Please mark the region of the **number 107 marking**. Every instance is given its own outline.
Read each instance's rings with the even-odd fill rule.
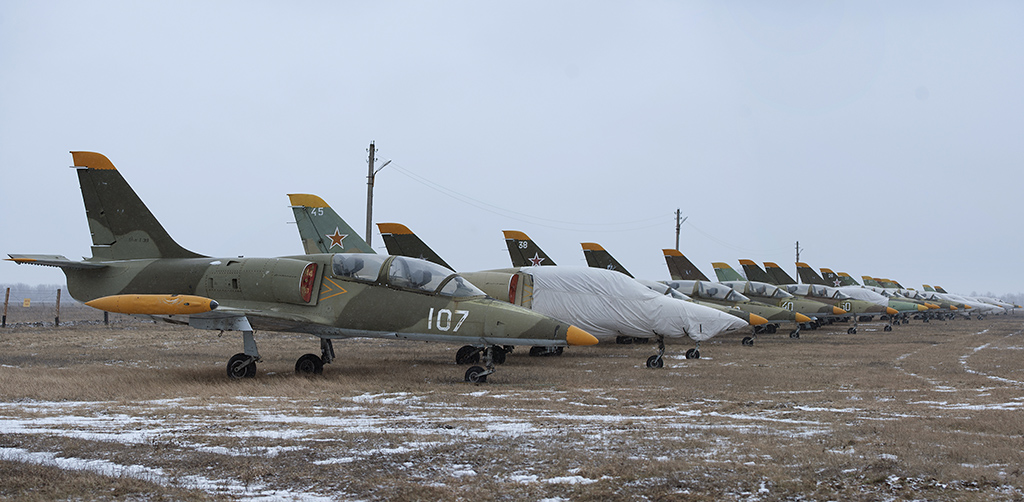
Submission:
[[[441,309],[437,311],[436,320],[435,319],[435,309],[431,307],[428,316],[428,331],[436,322],[436,328],[441,331],[450,331],[457,332],[470,313],[468,310],[457,310],[453,313],[461,316],[453,328],[452,323],[453,312],[448,309]]]

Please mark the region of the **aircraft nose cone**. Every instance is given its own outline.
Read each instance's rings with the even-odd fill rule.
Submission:
[[[930,307],[923,305],[918,305],[917,308],[918,311],[925,311],[929,310]]]
[[[584,330],[571,325],[570,325],[566,334],[566,340],[569,346],[583,346],[594,345],[598,343],[598,339]]]
[[[886,307],[886,313],[890,315],[894,315],[898,313],[899,312],[895,309],[890,307]]]
[[[749,317],[750,317],[749,324],[755,326],[769,323],[767,319],[761,316],[754,314],[750,314]]]
[[[833,306],[832,310],[834,315],[842,315],[847,313],[847,311],[841,308]]]
[[[811,322],[811,318],[803,314],[799,313],[795,313],[795,320],[800,323],[806,323]]]

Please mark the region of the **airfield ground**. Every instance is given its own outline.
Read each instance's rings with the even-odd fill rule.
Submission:
[[[116,317],[109,327],[62,314],[69,324],[10,325],[0,331],[0,498],[24,500],[572,500],[1011,500],[1024,498],[1024,414],[1024,315],[901,325],[889,334],[878,324],[863,324],[854,336],[843,323],[804,333],[797,341],[785,335],[762,335],[753,347],[741,346],[739,335],[719,338],[701,344],[702,360],[686,360],[680,356],[691,344],[670,345],[665,369],[643,367],[653,345],[574,347],[558,358],[533,358],[518,349],[485,385],[464,383],[465,367],[454,364],[455,346],[364,339],[335,342],[339,357],[319,378],[294,375],[295,358],[318,349],[318,342],[305,335],[258,333],[263,362],[255,380],[229,381],[224,367],[228,357],[241,350],[240,336]]]

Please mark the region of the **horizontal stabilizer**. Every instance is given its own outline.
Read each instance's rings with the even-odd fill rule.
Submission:
[[[26,264],[57,267],[62,268],[79,270],[104,268],[107,265],[83,261],[70,260],[61,255],[14,254],[9,254],[7,261],[12,261],[19,264]]]

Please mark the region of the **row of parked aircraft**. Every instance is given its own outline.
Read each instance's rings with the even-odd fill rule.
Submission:
[[[699,343],[716,335],[753,328],[751,333],[774,332],[783,322],[794,325],[791,337],[799,337],[799,328],[851,315],[858,318],[935,310],[949,312],[964,308],[983,308],[991,303],[952,297],[930,289],[920,298],[909,298],[901,287],[857,285],[859,297],[822,284],[795,284],[764,281],[743,263],[746,279],[724,264],[714,264],[720,282],[709,281],[679,253],[666,250],[672,281],[637,281],[596,243],[582,244],[590,267],[557,267],[523,232],[505,231],[513,268],[457,272],[405,226],[391,222],[378,225],[390,255],[378,255],[317,195],[289,194],[305,254],[274,258],[210,257],[187,250],[173,240],[106,156],[92,152],[72,152],[92,237],[92,257],[75,261],[59,255],[9,254],[15,263],[60,267],[65,274],[72,298],[105,311],[149,316],[202,329],[241,332],[242,351],[228,359],[227,374],[233,378],[252,378],[261,359],[254,334],[259,330],[309,333],[320,339],[320,354],[304,354],[295,362],[296,373],[319,374],[335,357],[332,340],[355,337],[432,341],[461,344],[456,362],[476,364],[465,372],[465,381],[483,383],[513,346],[529,346],[531,355],[559,354],[568,345],[593,345],[602,340],[654,339],[659,349],[646,362],[651,369],[664,366],[665,339],[688,337],[697,343],[685,356],[699,359]],[[764,277],[785,273],[768,263]],[[837,283],[850,277],[835,273]],[[753,336],[744,338],[744,344],[753,344]]]

